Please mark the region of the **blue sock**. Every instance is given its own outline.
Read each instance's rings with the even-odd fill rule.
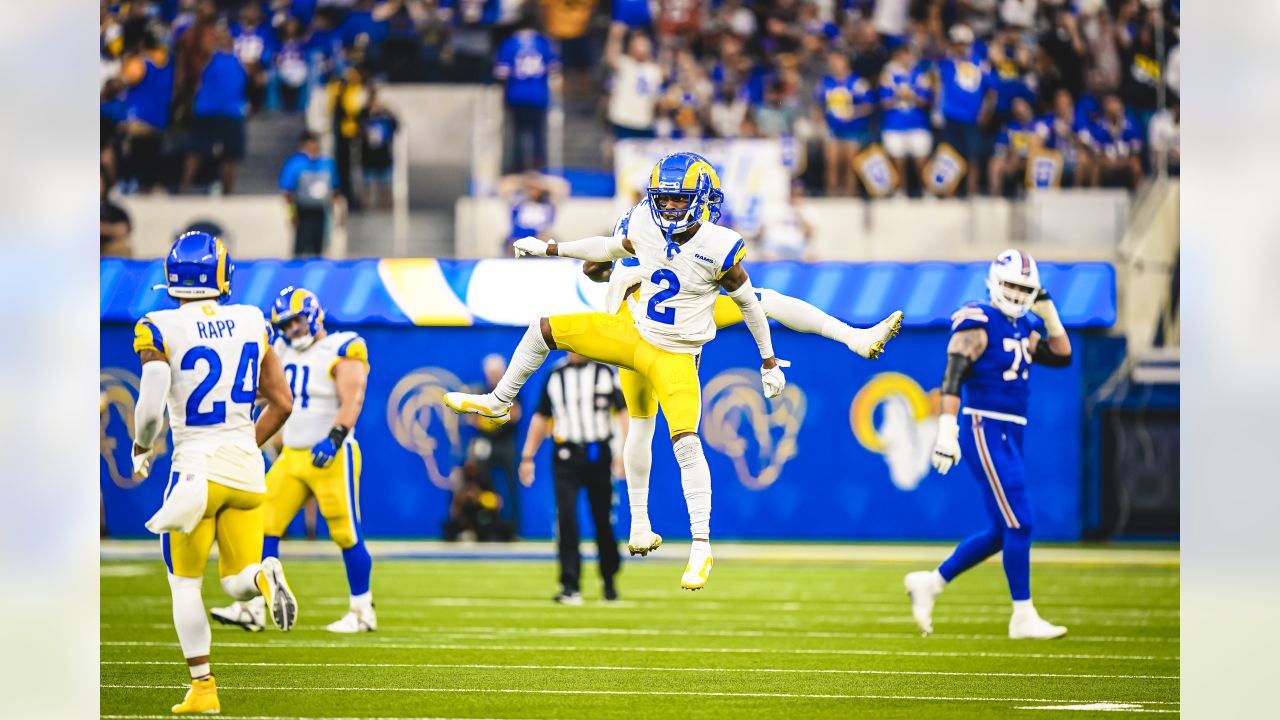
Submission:
[[[357,596],[369,592],[372,561],[363,541],[363,538],[359,538],[354,546],[342,550],[351,596]]]
[[[1005,533],[1003,549],[1003,564],[1012,600],[1017,601],[1031,599],[1030,586],[1030,559],[1031,531],[1030,527],[1024,526],[1018,529],[1008,528]]]
[[[1001,545],[1005,540],[1004,528],[1000,527],[985,530],[966,538],[939,567],[938,571],[948,583],[955,577],[985,560],[1001,549]]]
[[[263,543],[262,559],[279,557],[279,550],[280,536],[264,536]]]

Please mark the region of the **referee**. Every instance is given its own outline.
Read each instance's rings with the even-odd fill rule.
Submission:
[[[551,373],[531,423],[522,455],[519,473],[522,484],[529,488],[534,480],[534,456],[546,437],[550,428],[554,428],[553,474],[556,494],[561,592],[553,598],[558,604],[581,605],[580,583],[581,563],[576,499],[585,486],[594,526],[605,601],[615,601],[617,596],[614,578],[621,564],[617,544],[610,520],[612,499],[611,440],[613,435],[611,411],[616,411],[625,418],[625,404],[613,369],[571,352]]]

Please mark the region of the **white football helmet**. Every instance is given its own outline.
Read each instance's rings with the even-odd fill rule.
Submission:
[[[1024,316],[1035,302],[1041,287],[1037,263],[1030,256],[1017,250],[1012,249],[1002,252],[990,266],[987,281],[991,304],[1010,318],[1019,318]]]

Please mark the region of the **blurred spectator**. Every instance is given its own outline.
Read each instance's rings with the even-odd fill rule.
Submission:
[[[111,201],[109,194],[111,187],[106,167],[100,167],[100,257],[130,257],[132,253],[130,238],[132,228],[130,218],[125,210]]]
[[[547,155],[546,150],[547,115],[553,93],[560,90],[560,60],[547,37],[532,29],[522,29],[510,36],[499,48],[493,75],[504,84],[504,98],[512,128],[512,169],[518,172],[545,167]]]
[[[710,28],[711,32],[723,31],[741,38],[750,38],[756,34],[758,25],[755,14],[749,9],[744,6],[743,0],[723,0],[719,7],[711,9]]]
[[[1165,68],[1165,76],[1168,89],[1175,95],[1180,92],[1180,45],[1175,44],[1167,53]]]
[[[431,11],[424,0],[379,0],[371,14],[372,22],[386,25],[386,38],[382,46],[382,57],[389,82],[417,82],[426,79],[421,76],[419,65],[424,50],[419,31],[426,28],[430,21]]]
[[[454,472],[454,487],[450,505],[449,516],[443,527],[443,536],[446,541],[474,541],[485,542],[506,541],[512,539],[512,529],[501,520],[502,501],[484,474],[482,465],[475,460],[468,460]]]
[[[1019,194],[1026,183],[1020,181],[1025,177],[1027,157],[1032,145],[1032,140],[1035,134],[1034,121],[1031,105],[1026,99],[1020,97],[1013,99],[1011,116],[996,136],[994,153],[990,161],[989,180],[989,191],[992,196],[1006,195],[1011,190],[1014,195]]]
[[[612,71],[608,116],[617,139],[654,137],[654,128],[656,104],[661,94],[664,79],[660,66],[653,60],[651,42],[644,34],[633,33],[628,41],[626,55],[621,50],[627,32],[626,25],[615,23],[610,29],[605,51],[605,62]]]
[[[1036,143],[1045,148],[1060,153],[1063,161],[1062,186],[1085,185],[1092,181],[1092,174],[1090,170],[1089,145],[1090,137],[1088,120],[1084,113],[1078,112],[1071,94],[1064,87],[1054,94],[1053,112],[1038,119],[1035,124]]]
[[[362,48],[365,54],[366,63],[379,70],[383,70],[383,58],[381,50],[390,33],[389,21],[375,17],[375,11],[379,0],[356,0],[339,25],[343,46],[349,51],[354,48]]]
[[[275,70],[279,79],[280,104],[283,111],[294,112],[304,110],[307,97],[305,92],[310,73],[306,28],[299,19],[291,16],[284,22],[279,49],[274,56]]]
[[[509,243],[524,237],[548,238],[555,221],[556,207],[568,197],[570,188],[567,182],[561,178],[539,174],[535,170],[518,175],[506,176],[499,181],[498,195],[511,205],[511,230],[504,244],[503,254],[509,254]]]
[[[1013,101],[1020,98],[1030,103],[1035,103],[1037,80],[1031,69],[1032,57],[1020,34],[1015,31],[1006,29],[999,32],[990,43],[988,53],[995,79],[996,91],[995,120],[998,127],[1010,119]]]
[[[1109,94],[1103,100],[1103,115],[1090,129],[1091,142],[1096,159],[1091,165],[1094,178],[1092,185],[1107,187],[1127,187],[1134,190],[1140,184],[1142,175],[1141,159],[1143,147],[1142,132],[1128,115],[1122,100],[1115,94]]]
[[[725,138],[733,138],[738,136],[744,119],[747,117],[748,105],[743,97],[728,83],[721,86],[719,94],[712,104],[709,111],[709,123],[712,131],[716,137]]]
[[[868,145],[871,139],[869,120],[875,106],[874,87],[867,79],[851,72],[849,59],[842,53],[834,52],[828,56],[829,73],[820,80],[815,94],[818,105],[815,115],[820,111],[829,134],[825,147],[825,194],[850,196],[856,193],[858,185],[853,161],[860,149]]]
[[[908,11],[911,0],[876,0],[872,11],[871,22],[874,29],[879,35],[885,38],[892,38],[896,45],[901,45],[907,29]]]
[[[246,146],[245,123],[248,78],[242,65],[232,51],[232,38],[225,27],[219,27],[213,34],[213,51],[206,66],[202,70],[193,105],[193,118],[190,136],[191,145],[187,155],[181,185],[182,190],[188,190],[194,181],[202,160],[219,160],[221,165],[220,179],[222,192],[229,194],[234,192],[238,163],[244,158]]]
[[[932,151],[933,138],[929,125],[928,111],[933,101],[933,76],[926,66],[918,63],[913,49],[905,43],[895,48],[880,77],[879,99],[882,112],[881,133],[884,149],[893,161],[902,185],[907,183],[907,159],[912,158],[918,177],[923,178],[925,164]]]
[[[978,37],[989,37],[995,29],[998,0],[955,0],[955,20],[968,26]]]
[[[878,77],[883,67],[888,61],[889,54],[872,24],[866,21],[859,21],[853,25],[852,60],[851,64],[853,72],[860,77],[873,79]]]
[[[660,108],[671,117],[663,117],[664,129],[660,129],[658,135],[675,139],[701,139],[707,135],[704,123],[708,116],[713,90],[711,83],[691,52],[681,50],[675,54],[676,61],[674,69],[669,74],[673,79],[660,103]]]
[[[598,59],[589,31],[592,15],[597,4],[596,0],[539,0],[546,26],[546,33],[557,45],[556,52],[564,65],[566,85],[566,97],[585,97],[590,95],[591,71]]]
[[[518,486],[516,437],[521,413],[521,406],[518,402],[511,407],[509,421],[502,423],[477,415],[468,416],[467,420],[475,426],[477,434],[472,440],[467,457],[479,464],[481,476],[488,479],[487,486],[494,489],[501,497],[501,518],[513,535],[519,535],[520,511],[520,496]],[[506,369],[508,362],[499,354],[490,354],[483,359],[483,367],[487,390],[493,391]],[[497,480],[499,472],[504,476],[502,481]]]
[[[439,11],[450,27],[450,48],[452,52],[452,67],[451,78],[453,82],[477,84],[487,82],[492,75],[491,60],[493,53],[492,28],[500,19],[503,3],[499,0],[439,0]]]
[[[949,32],[950,43],[947,54],[939,63],[940,97],[941,113],[944,120],[943,137],[969,164],[965,183],[969,195],[976,193],[981,165],[986,154],[986,138],[981,128],[990,120],[995,105],[996,95],[994,79],[986,63],[975,60],[973,31],[963,25],[954,25]]]
[[[174,109],[178,116],[179,123],[185,125],[189,117],[197,85],[215,47],[215,33],[218,23],[218,9],[215,0],[197,0],[189,25],[175,22],[173,46],[177,63],[175,81]]]
[[[1133,43],[1123,54],[1124,73],[1121,85],[1121,93],[1126,107],[1144,133],[1158,107],[1158,89],[1162,81],[1163,59],[1157,56],[1154,40],[1154,27],[1147,22],[1138,27]]]
[[[322,254],[328,229],[330,211],[334,213],[336,222],[341,223],[343,210],[337,183],[337,168],[332,158],[321,155],[319,138],[313,133],[305,131],[300,141],[300,150],[285,161],[280,175],[279,186],[289,207],[289,212],[295,231],[294,257],[316,257]]]
[[[795,182],[792,186],[788,203],[769,207],[764,210],[760,240],[762,258],[768,260],[808,260],[810,255],[809,248],[815,228],[814,215],[811,209],[805,206],[802,182]]]
[[[1100,96],[1118,89],[1122,78],[1120,39],[1124,38],[1127,43],[1126,23],[1114,21],[1109,11],[1099,2],[1093,2],[1091,8],[1081,10],[1082,22],[1087,23],[1084,35],[1088,40],[1088,57],[1086,79],[1086,88],[1091,95]],[[1075,18],[1065,6],[1059,12],[1060,22],[1075,24]]]
[[[652,23],[650,0],[612,0],[612,22],[622,24],[625,28],[636,29],[644,29],[649,27]]]
[[[118,127],[120,148],[118,155],[120,179],[125,181],[130,191],[150,192],[164,181],[162,154],[165,132],[170,122],[170,101],[173,96],[175,71],[168,55],[159,45],[158,38],[149,33],[139,41],[139,45],[125,51],[118,80],[108,82],[103,94],[105,99],[112,99],[122,92],[118,108],[121,121]]]
[[[1022,33],[1027,33],[1035,27],[1038,0],[1002,0],[999,9],[999,17],[1004,26],[1015,29]]]
[[[1052,18],[1052,28],[1039,36],[1038,43],[1042,54],[1049,60],[1062,84],[1074,97],[1078,97],[1085,89],[1085,64],[1089,49],[1081,33],[1076,16],[1064,4],[1047,10]]]
[[[365,109],[367,94],[364,69],[358,66],[347,69],[339,75],[335,75],[328,85],[327,90],[335,159],[338,176],[338,186],[351,210],[358,210],[360,206],[352,178],[352,157],[361,135],[360,118]]]
[[[246,95],[252,110],[256,111],[262,108],[265,101],[269,75],[266,69],[271,65],[277,48],[276,36],[273,28],[264,22],[261,3],[255,0],[250,0],[242,6],[239,15],[239,21],[229,27],[233,39],[234,53],[241,63],[249,79]]]
[[[399,128],[398,117],[382,103],[375,86],[370,88],[368,103],[361,118],[362,140],[360,157],[362,166],[363,194],[364,207],[389,209],[392,204],[392,182],[394,138]]]
[[[1175,97],[1168,108],[1158,112],[1153,116],[1149,126],[1148,133],[1152,164],[1158,173],[1162,163],[1170,176],[1176,177],[1180,176],[1180,101]]]
[[[792,136],[794,127],[798,114],[798,110],[795,105],[786,101],[785,92],[786,86],[780,79],[770,83],[765,93],[764,103],[754,109],[755,123],[759,134],[764,137],[775,138]]]

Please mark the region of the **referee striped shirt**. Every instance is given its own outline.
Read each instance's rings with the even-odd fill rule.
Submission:
[[[558,365],[550,374],[536,412],[553,420],[553,437],[556,443],[584,446],[591,443],[609,442],[614,432],[610,412],[626,408],[614,368],[592,361],[574,365],[566,360]]]

